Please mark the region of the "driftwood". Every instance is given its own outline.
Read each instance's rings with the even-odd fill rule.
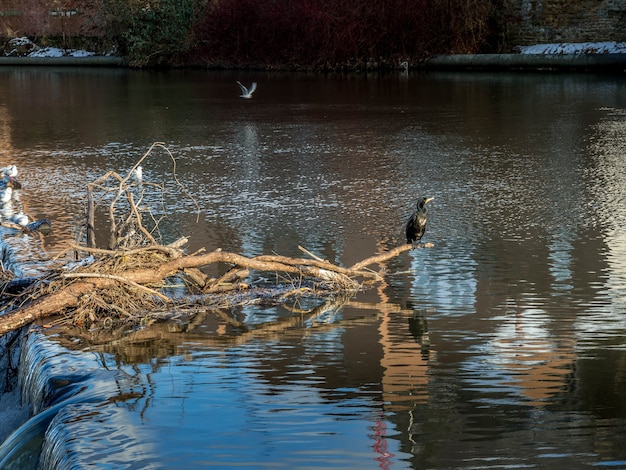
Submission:
[[[380,273],[365,268],[388,260],[411,248],[411,244],[395,248],[387,253],[369,258],[360,262],[357,268],[343,268],[324,261],[278,256],[267,256],[250,257],[218,250],[203,255],[182,256],[166,260],[158,266],[136,269],[128,269],[119,274],[114,275],[96,272],[80,272],[58,273],[56,281],[65,281],[63,287],[54,292],[40,297],[0,316],[0,336],[37,320],[42,319],[79,306],[82,297],[97,292],[109,291],[123,285],[134,291],[141,291],[166,305],[170,304],[174,305],[176,301],[149,287],[151,285],[162,285],[165,279],[183,274],[185,269],[202,267],[216,263],[224,263],[236,266],[238,270],[250,270],[295,274],[299,278],[313,279],[320,285],[331,285],[330,289],[337,291],[356,291],[362,286],[358,281],[376,281],[381,279]],[[214,291],[220,280],[215,280],[204,287]],[[51,284],[51,280],[47,278],[46,283]]]
[[[6,314],[0,315],[0,336],[38,320],[53,316],[60,318],[59,323],[90,326],[98,324],[109,325],[116,320],[140,321],[159,309],[171,309],[190,304],[189,299],[167,295],[167,288],[174,282],[184,281],[190,295],[194,293],[194,302],[211,306],[211,296],[230,294],[235,302],[240,293],[251,289],[248,279],[251,271],[276,273],[282,280],[282,286],[269,296],[278,301],[292,295],[308,294],[329,296],[359,291],[365,284],[381,282],[383,275],[371,268],[413,248],[410,244],[402,245],[391,250],[363,260],[350,267],[341,267],[319,258],[301,247],[307,258],[296,258],[274,255],[250,257],[220,250],[187,254],[183,250],[187,239],[182,239],[168,245],[160,244],[157,239],[159,220],[139,205],[147,183],[131,181],[132,170],[125,178],[112,171],[89,185],[83,242],[74,243],[68,249],[80,262],[73,264],[66,264],[42,278],[34,281],[22,292],[15,294],[5,305]],[[96,247],[95,216],[97,205],[108,202],[109,233],[106,249]],[[231,268],[219,278],[210,278],[200,269],[214,264],[227,265]],[[166,148],[161,144],[154,144],[135,166],[133,170],[157,147]],[[116,183],[113,188],[105,186],[110,179]]]

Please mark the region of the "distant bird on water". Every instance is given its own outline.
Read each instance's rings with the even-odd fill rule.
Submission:
[[[422,238],[425,232],[428,219],[428,211],[426,204],[431,201],[435,197],[422,197],[417,204],[417,209],[410,217],[406,225],[406,233],[407,243],[412,244],[414,248],[416,244]]]
[[[253,94],[257,87],[257,82],[252,82],[252,83],[249,89],[242,84],[241,82],[237,81],[236,83],[238,84],[241,89],[242,94],[239,96],[242,98],[248,99],[252,98],[252,94]]]

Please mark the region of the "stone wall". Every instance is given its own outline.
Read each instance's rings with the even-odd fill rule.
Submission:
[[[94,3],[86,0],[0,0],[0,38],[10,38],[22,36],[27,36],[36,38],[50,36],[64,37],[89,36],[97,36],[103,33],[92,21],[95,16]]]
[[[626,0],[504,0],[503,10],[504,14],[505,33],[510,45],[515,46],[524,46],[544,43],[581,42],[626,41]]]

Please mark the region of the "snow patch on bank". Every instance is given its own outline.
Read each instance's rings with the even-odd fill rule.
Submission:
[[[96,53],[84,50],[80,50],[52,47],[41,47],[36,44],[26,37],[13,38],[6,42],[4,46],[4,56],[11,57],[53,58],[68,57],[89,57],[97,55]]]
[[[63,49],[52,47],[46,47],[30,53],[27,57],[47,57],[51,58],[60,57],[85,57],[94,56],[96,53],[83,50]]]
[[[626,53],[626,42],[620,42],[611,41],[607,42],[564,43],[540,44],[529,46],[519,47],[520,54],[550,55],[583,54],[619,54]]]

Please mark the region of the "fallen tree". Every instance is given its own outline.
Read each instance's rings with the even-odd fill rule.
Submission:
[[[243,273],[250,269],[269,272],[295,274],[298,282],[291,278],[291,289],[282,288],[275,291],[283,299],[288,293],[326,295],[338,292],[356,291],[362,287],[361,282],[381,280],[380,274],[365,268],[369,265],[382,262],[410,249],[410,245],[395,248],[384,255],[379,255],[359,263],[361,269],[345,268],[316,260],[275,256],[248,257],[218,250],[202,255],[181,256],[164,260],[157,266],[136,269],[130,268],[116,274],[102,272],[102,260],[89,264],[77,272],[59,273],[37,282],[18,298],[21,303],[24,296],[33,300],[0,316],[0,336],[39,319],[72,311],[69,315],[74,323],[82,324],[103,319],[107,321],[114,317],[128,320],[140,318],[145,315],[146,310],[154,309],[156,305],[173,306],[177,303],[188,304],[188,299],[177,300],[167,296],[151,287],[156,284],[162,285],[169,277],[184,276],[187,269],[203,267],[215,263],[224,263],[235,266],[232,270]],[[224,288],[223,279],[207,279],[206,285],[195,284],[202,292],[211,291],[216,292],[219,285]],[[230,292],[248,289],[248,285],[228,283]],[[159,251],[163,247],[157,245],[148,247],[144,251]],[[128,253],[120,252],[108,256],[115,257],[128,257]],[[136,311],[144,312],[137,317]],[[118,301],[109,301],[114,296]]]
[[[158,232],[159,220],[149,209],[139,205],[147,183],[132,180],[133,172],[155,147],[161,147],[169,153],[162,144],[156,143],[124,178],[113,171],[89,185],[85,229],[85,243],[74,243],[68,248],[79,261],[65,264],[41,278],[33,280],[23,292],[11,297],[5,307],[6,313],[0,316],[0,336],[38,320],[53,316],[57,316],[57,323],[90,326],[99,324],[105,327],[119,321],[138,322],[154,313],[200,302],[203,306],[226,307],[248,303],[252,300],[280,302],[289,297],[302,295],[329,296],[359,291],[367,284],[381,282],[383,276],[372,268],[412,248],[411,244],[401,245],[391,250],[365,259],[350,267],[339,266],[322,259],[300,247],[309,258],[295,258],[276,255],[247,256],[219,250],[186,254],[183,249],[187,242],[184,238],[167,245],[160,244],[154,234]],[[96,247],[94,231],[96,208],[107,202],[108,206],[109,235],[106,249]],[[250,271],[274,273],[280,281],[270,289],[266,286],[251,288],[249,281]],[[219,263],[230,267],[224,275],[211,279],[201,269]],[[167,295],[168,288],[183,281],[190,295],[184,297]],[[105,186],[109,180],[117,182],[115,187]]]

